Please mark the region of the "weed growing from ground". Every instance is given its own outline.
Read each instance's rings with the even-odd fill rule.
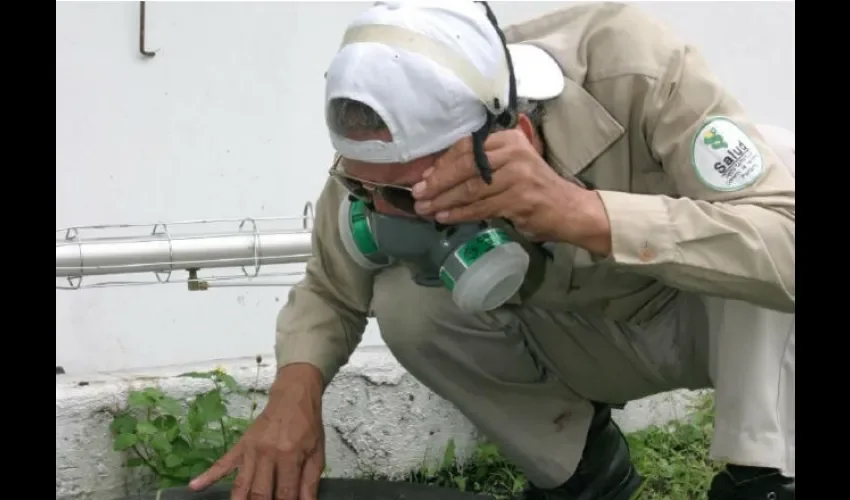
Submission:
[[[194,477],[204,471],[236,443],[253,420],[258,406],[255,399],[251,399],[251,410],[247,418],[229,415],[228,404],[232,396],[239,395],[254,398],[258,391],[243,388],[229,375],[222,370],[185,373],[181,377],[205,379],[210,382],[209,388],[184,401],[175,400],[156,387],[130,391],[125,408],[112,411],[113,449],[126,454],[125,466],[145,468],[154,475],[160,488],[186,485]],[[691,418],[661,426],[653,426],[627,435],[634,464],[645,480],[635,498],[642,500],[703,500],[712,477],[722,465],[709,460],[708,455],[713,429],[713,398],[709,395],[700,398],[693,407]],[[432,470],[424,467],[396,480],[454,488],[470,492],[486,493],[498,499],[509,499],[527,484],[523,474],[500,454],[497,447],[490,443],[481,443],[465,461],[457,460],[454,443],[450,442],[445,451],[441,466]],[[376,479],[386,479],[377,472],[363,475]],[[258,371],[262,360],[257,356]]]

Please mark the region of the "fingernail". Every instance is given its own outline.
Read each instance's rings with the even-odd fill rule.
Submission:
[[[424,191],[426,187],[426,183],[424,182],[419,182],[413,186],[413,194],[416,195],[420,195]]]
[[[447,219],[449,215],[449,211],[444,211],[437,213],[435,217],[439,222],[443,222]]]
[[[430,209],[431,205],[431,201],[423,201],[419,202],[416,202],[414,206],[415,209],[417,213],[420,213],[425,212]]]
[[[424,171],[423,176],[422,174],[423,179],[425,179],[433,173],[434,169],[434,167],[430,167]]]

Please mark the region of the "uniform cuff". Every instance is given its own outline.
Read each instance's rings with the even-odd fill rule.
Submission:
[[[323,376],[325,388],[327,387],[338,371],[340,366],[336,359],[335,349],[322,342],[317,342],[316,335],[298,333],[278,337],[275,348],[277,366],[277,370],[288,365],[298,363],[308,363],[319,369]]]
[[[612,191],[597,191],[604,205],[610,222],[612,246],[609,260],[621,265],[655,265],[673,262],[676,258],[675,230],[672,226],[667,203],[661,196],[636,194]]]

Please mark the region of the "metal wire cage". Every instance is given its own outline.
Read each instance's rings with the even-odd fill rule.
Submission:
[[[234,219],[190,220],[164,223],[75,226],[56,229],[56,266],[57,290],[180,283],[187,284],[190,290],[205,290],[214,286],[292,286],[303,274],[303,265],[311,255],[312,241],[313,203],[306,202],[301,216]],[[104,277],[119,275],[138,275],[152,272],[154,279],[137,279],[117,280]],[[240,269],[242,273],[200,276],[199,271]],[[286,281],[266,281],[270,278],[286,277]],[[274,272],[260,272],[270,266],[274,266]],[[224,229],[212,230],[222,225]]]

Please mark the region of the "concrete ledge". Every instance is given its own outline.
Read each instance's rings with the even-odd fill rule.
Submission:
[[[362,472],[377,471],[394,477],[427,464],[432,466],[440,463],[447,443],[454,439],[458,456],[462,459],[470,454],[479,438],[475,428],[450,404],[432,393],[407,373],[384,347],[364,347],[357,350],[326,392],[323,411],[326,430],[328,475],[334,477],[352,477]],[[107,410],[123,406],[129,390],[155,385],[176,398],[185,399],[208,387],[203,380],[175,377],[187,371],[206,371],[220,366],[245,386],[265,390],[272,382],[275,370],[273,355],[267,355],[259,369],[254,358],[244,358],[186,366],[179,366],[140,371],[100,374],[84,377],[56,376],[56,498],[73,499],[110,500],[121,496],[138,493],[149,487],[149,478],[131,473],[122,467],[122,455],[113,451],[109,429],[111,417]],[[659,395],[631,403],[622,411],[615,412],[615,418],[627,432],[685,416],[691,392],[683,391]],[[234,413],[248,415],[250,400],[235,400],[230,407]],[[261,409],[265,402],[261,396],[258,402]]]

